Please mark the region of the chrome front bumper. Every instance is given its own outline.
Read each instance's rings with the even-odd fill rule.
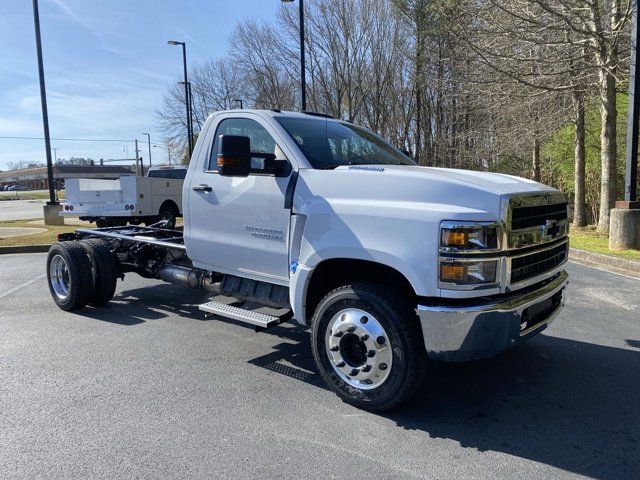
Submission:
[[[564,304],[569,275],[562,270],[557,276],[539,288],[524,292],[517,292],[509,296],[497,299],[482,299],[475,303],[465,303],[459,306],[433,305],[419,305],[416,310],[420,320],[426,349],[431,359],[449,361],[466,361],[490,357],[510,348],[540,332],[549,325]]]

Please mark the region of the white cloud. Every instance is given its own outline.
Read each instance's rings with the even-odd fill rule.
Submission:
[[[157,86],[159,79],[149,81],[154,84],[151,88],[144,82],[140,82],[134,77],[127,81],[120,75],[100,72],[86,72],[61,79],[55,79],[49,83],[47,96],[51,134],[52,138],[62,138],[133,139],[137,137],[142,141],[142,132],[151,131],[154,143],[160,141],[161,135],[155,131],[154,114],[162,98],[162,89]],[[2,93],[3,98],[0,102],[0,136],[42,136],[42,123],[39,90],[36,83],[19,87]],[[52,140],[52,146],[60,148],[59,156],[66,158],[73,156],[100,158],[124,158],[123,142],[73,142]],[[23,160],[32,161],[45,161],[43,141],[33,140],[12,140],[0,138],[0,168],[6,168],[7,163]],[[162,152],[153,150],[154,160],[161,160]],[[133,157],[133,143],[128,144],[129,154]],[[142,156],[147,158],[146,149],[142,148]]]
[[[92,29],[92,25],[88,23],[88,22],[73,11],[69,5],[69,4],[62,0],[48,0],[48,2],[56,6],[63,11],[66,16],[90,31]]]

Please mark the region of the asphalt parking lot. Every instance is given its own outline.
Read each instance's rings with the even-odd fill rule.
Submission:
[[[573,263],[567,265],[572,278],[567,306],[550,328],[520,348],[490,360],[458,365],[432,364],[427,384],[409,404],[387,414],[370,414],[348,406],[324,388],[311,360],[307,331],[289,324],[260,333],[232,322],[204,318],[196,305],[204,299],[203,294],[130,275],[119,287],[117,296],[107,307],[72,314],[59,311],[50,299],[44,276],[44,254],[0,256],[0,478],[321,478],[452,478],[515,478],[538,479],[561,478],[638,479],[640,467],[640,281]]]

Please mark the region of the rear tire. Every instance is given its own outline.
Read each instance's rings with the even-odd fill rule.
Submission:
[[[54,301],[59,308],[66,311],[81,309],[86,305],[90,298],[93,284],[91,266],[85,250],[78,242],[60,242],[53,245],[49,250],[47,258],[47,279],[50,292]]]
[[[84,239],[79,242],[85,250],[91,266],[93,288],[88,303],[95,307],[103,305],[110,301],[113,297],[115,292],[118,275],[118,268],[115,255],[111,252],[108,243],[100,239]]]
[[[421,385],[426,368],[427,356],[420,326],[414,310],[400,295],[379,284],[360,282],[338,288],[325,295],[319,304],[314,314],[311,327],[313,356],[321,375],[329,387],[346,402],[359,408],[378,412],[388,410],[407,400]]]
[[[163,220],[167,222],[165,228],[171,229],[175,228],[178,213],[177,212],[174,206],[170,204],[166,204],[161,206],[158,216],[158,222]]]

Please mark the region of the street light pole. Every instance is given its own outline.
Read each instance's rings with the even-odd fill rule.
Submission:
[[[139,155],[140,149],[139,151],[138,144],[138,139],[136,138],[134,142],[135,148],[135,162],[137,175],[142,176],[144,176],[142,161],[142,159]],[[140,162],[140,169],[138,166],[138,162]]]
[[[59,201],[58,195],[59,185],[59,168],[57,164],[58,163],[57,156],[57,152],[58,148],[52,147],[52,149],[54,153],[54,163],[56,170],[55,186],[56,196],[56,201]]]
[[[196,134],[194,132],[193,119],[193,103],[194,105],[193,98],[191,84],[191,82],[187,82],[188,87],[189,103],[189,118],[190,126],[192,137]]]
[[[300,65],[301,71],[301,108],[304,112],[306,109],[306,79],[305,56],[305,49],[304,10],[304,0],[298,0],[299,4],[299,23],[300,45],[300,55],[301,61]],[[280,0],[284,3],[291,3],[295,0]]]
[[[192,137],[194,136],[193,121],[193,97],[191,87],[191,82],[187,82],[188,102],[188,128],[191,133]],[[180,84],[184,84],[184,82],[177,82]]]
[[[638,144],[640,131],[639,127],[640,119],[640,72],[638,72],[638,65],[640,61],[640,51],[637,43],[640,36],[640,24],[638,21],[638,0],[632,0],[631,39],[630,73],[629,86],[629,106],[627,126],[627,145],[626,160],[625,193],[624,197],[626,202],[636,202],[637,198],[637,174],[638,152]]]
[[[144,136],[145,134],[148,138],[148,145],[149,163],[149,164],[150,169],[152,165],[151,160],[151,147],[150,134],[148,133],[143,133]]]
[[[186,43],[171,40],[167,42],[170,45],[182,45],[183,59],[184,85],[185,101],[186,114],[187,128],[188,140],[189,156],[191,156],[193,149],[192,141],[193,141],[192,137],[193,133],[191,128],[190,113],[190,104],[188,86],[188,75],[187,71],[186,50]]]
[[[51,155],[51,147],[48,114],[45,82],[43,60],[40,28],[39,15],[38,0],[33,0],[33,9],[35,33],[37,55],[42,112],[45,143],[47,167],[47,175],[50,199],[47,205],[58,205],[56,199],[54,186],[53,167]]]

